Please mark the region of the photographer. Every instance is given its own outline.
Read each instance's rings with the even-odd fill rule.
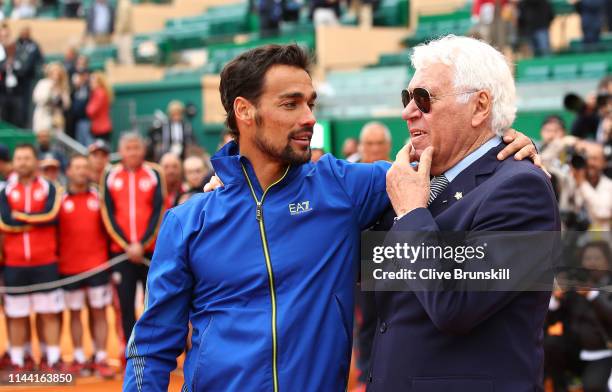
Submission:
[[[584,392],[606,392],[612,366],[612,296],[610,292],[599,288],[609,285],[612,281],[612,257],[608,241],[592,241],[583,246],[579,253],[580,266],[584,274],[580,280],[584,282],[584,287],[578,287],[573,291],[568,292],[562,304],[568,311],[570,322],[570,328],[577,338],[580,349],[580,359],[582,363],[582,383]]]
[[[580,142],[576,149],[582,158],[576,158],[572,167],[571,172],[576,184],[576,194],[577,198],[581,199],[588,212],[589,217],[591,221],[590,230],[610,230],[612,219],[612,181],[602,173],[606,167],[606,163],[603,146],[597,143],[585,142]],[[582,164],[581,160],[585,160],[585,165]]]
[[[542,160],[545,167],[553,176],[553,183],[557,194],[562,221],[566,229],[580,231],[589,230],[609,230],[611,226],[612,214],[612,180],[605,175],[604,170],[608,167],[602,144],[581,140],[573,136],[566,136],[550,141],[542,151]]]
[[[609,230],[611,226],[612,208],[612,182],[609,177],[612,173],[612,77],[607,76],[599,82],[596,93],[589,96],[584,100],[576,94],[569,94],[563,99],[566,109],[576,112],[577,116],[571,128],[571,136],[560,137],[560,133],[556,131],[544,133],[544,124],[542,130],[542,163],[553,176],[552,180],[558,196],[560,210],[564,227],[570,230],[582,231],[590,229],[595,230]],[[598,143],[585,141],[580,138],[592,139]]]
[[[598,83],[597,92],[587,95],[584,99],[575,93],[569,93],[564,98],[564,107],[568,110],[576,113],[576,118],[573,123],[571,129],[571,135],[585,139],[599,140],[598,131],[603,120],[610,115],[610,99],[612,92],[612,76],[606,76]]]

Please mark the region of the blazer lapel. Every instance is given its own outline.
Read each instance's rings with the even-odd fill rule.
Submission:
[[[497,146],[488,151],[485,155],[480,158],[465,169],[452,181],[446,189],[439,194],[429,207],[430,211],[434,217],[456,203],[460,202],[464,198],[475,188],[490,176],[501,162],[497,158],[497,154],[507,145],[502,142]]]

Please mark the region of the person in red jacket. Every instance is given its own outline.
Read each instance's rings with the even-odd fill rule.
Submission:
[[[113,94],[103,74],[99,72],[96,72],[91,75],[90,84],[91,89],[90,98],[86,108],[86,112],[91,122],[91,131],[93,138],[103,139],[107,142],[110,142],[112,128],[112,124],[110,114],[110,106],[113,99]]]
[[[108,238],[102,219],[98,194],[95,188],[89,186],[90,165],[87,157],[83,155],[75,155],[70,160],[67,171],[69,181],[68,192],[63,195],[59,217],[59,270],[63,278],[71,277],[91,270],[107,263],[108,257]],[[108,325],[106,317],[106,307],[111,304],[112,296],[109,271],[105,269],[84,279],[64,286],[66,307],[70,310],[70,328],[73,346],[74,360],[71,368],[71,372],[83,374],[91,366],[100,377],[109,378],[114,376],[114,371],[107,363],[106,349],[108,332]],[[84,307],[86,294],[91,316],[91,329],[95,351],[95,359],[88,365],[82,348],[82,336],[81,311]]]
[[[37,161],[35,148],[30,143],[15,147],[13,162],[15,176],[11,176],[6,186],[0,193],[0,229],[4,235],[2,247],[5,265],[4,272],[4,284],[9,287],[27,286],[44,283],[54,282],[60,278],[57,261],[56,232],[56,221],[61,199],[61,190],[52,183],[37,175]],[[4,297],[4,308],[8,326],[8,333],[11,346],[9,352],[14,370],[23,370],[26,363],[26,353],[30,338],[30,313],[34,312],[42,321],[42,339],[47,345],[43,353],[47,360],[40,365],[43,370],[60,370],[60,315],[64,308],[63,292],[59,287],[32,292],[7,294]]]
[[[120,163],[111,167],[105,174],[99,186],[102,203],[101,210],[105,226],[111,238],[111,257],[125,253],[130,261],[121,263],[115,266],[113,276],[119,298],[124,342],[130,335],[135,322],[135,300],[136,286],[138,281],[145,285],[148,268],[143,262],[145,257],[151,259],[157,234],[165,208],[165,192],[166,188],[163,175],[158,165],[144,161],[145,151],[145,142],[138,133],[127,132],[122,135],[119,144]]]

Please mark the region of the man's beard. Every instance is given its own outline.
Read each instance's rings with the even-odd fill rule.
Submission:
[[[300,165],[310,161],[312,153],[310,146],[304,153],[297,152],[292,148],[290,144],[292,136],[300,132],[309,131],[307,132],[312,132],[312,127],[305,127],[295,131],[290,132],[287,138],[287,143],[283,149],[276,148],[266,138],[263,131],[264,128],[262,119],[256,114],[256,120],[257,128],[254,139],[255,145],[268,156],[285,164],[292,165]]]
[[[16,168],[15,171],[15,173],[17,173],[18,178],[30,178],[34,177],[36,170],[37,169],[23,168]]]

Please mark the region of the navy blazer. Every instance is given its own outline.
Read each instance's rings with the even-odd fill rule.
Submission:
[[[550,296],[550,291],[463,292],[439,290],[433,291],[377,292],[376,297],[379,320],[374,345],[368,387],[368,392],[524,392],[543,391],[543,325]],[[395,223],[390,233],[401,231],[560,231],[560,222],[556,200],[551,183],[544,173],[529,161],[517,161],[512,158],[499,162],[495,156],[505,145],[500,143],[460,173],[429,207],[413,210]],[[388,214],[382,221],[392,222],[392,215]]]

